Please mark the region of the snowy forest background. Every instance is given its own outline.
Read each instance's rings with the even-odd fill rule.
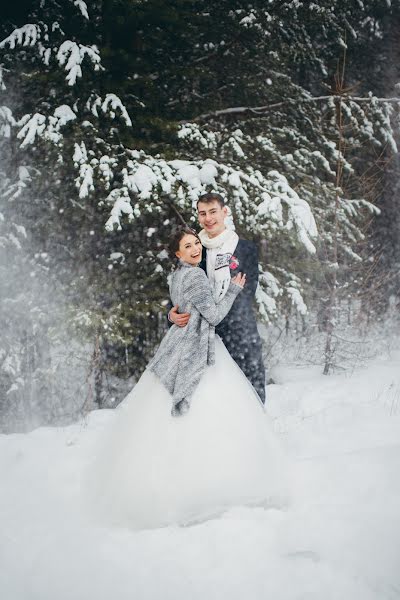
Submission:
[[[117,405],[144,368],[166,329],[167,276],[171,265],[164,249],[173,225],[183,220],[196,225],[194,203],[201,192],[215,190],[226,196],[238,234],[255,241],[260,249],[260,285],[256,298],[268,370],[284,358],[317,364],[325,374],[350,367],[392,342],[399,329],[400,279],[400,219],[399,214],[400,4],[398,0],[261,1],[109,0],[87,3],[82,0],[43,0],[8,3],[0,8],[0,413],[1,431],[23,431],[41,424],[69,423],[90,408]]]

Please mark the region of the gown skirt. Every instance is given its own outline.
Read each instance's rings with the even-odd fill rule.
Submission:
[[[280,507],[290,499],[288,463],[279,438],[274,431],[270,420],[258,396],[240,369],[229,354],[220,338],[216,336],[216,359],[214,365],[207,367],[192,397],[189,412],[176,418],[171,416],[172,398],[157,378],[148,368],[132,390],[115,410],[116,414],[109,428],[99,441],[86,480],[90,510],[101,522],[136,529],[156,528],[171,525],[188,525],[217,516],[233,506],[249,506]]]

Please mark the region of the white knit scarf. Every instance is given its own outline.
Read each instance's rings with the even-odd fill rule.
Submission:
[[[199,236],[202,244],[207,250],[207,274],[214,292],[214,297],[216,302],[222,299],[226,293],[231,279],[230,262],[232,256],[236,248],[239,238],[237,234],[231,230],[226,229],[216,237],[210,238],[205,230],[200,231]]]

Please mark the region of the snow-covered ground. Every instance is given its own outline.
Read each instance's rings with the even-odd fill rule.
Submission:
[[[394,600],[400,596],[400,353],[395,351],[390,358],[379,359],[349,375],[321,376],[315,368],[282,367],[275,372],[278,384],[269,387],[269,411],[295,466],[295,497],[290,507],[270,509],[237,507],[218,518],[188,527],[172,527],[138,532],[97,526],[85,516],[80,503],[80,485],[96,440],[114,416],[112,411],[92,412],[85,421],[63,428],[39,428],[28,434],[0,435],[0,597],[5,600],[86,600],[90,599],[181,600],[303,599],[308,600]]]

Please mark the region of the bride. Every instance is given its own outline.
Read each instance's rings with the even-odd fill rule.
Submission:
[[[115,411],[115,420],[99,446],[89,472],[88,483],[91,507],[95,506],[97,515],[104,521],[137,529],[161,527],[171,524],[188,524],[220,514],[232,506],[245,505],[277,505],[284,501],[287,495],[285,459],[260,399],[215,332],[215,327],[228,313],[233,302],[245,285],[246,275],[241,273],[232,279],[226,294],[219,303],[215,302],[210,284],[204,271],[198,267],[202,256],[202,245],[196,233],[190,229],[180,228],[170,244],[171,254],[180,260],[171,277],[170,290],[172,302],[192,315],[185,329],[173,325],[162,341],[158,350],[137,384]]]

